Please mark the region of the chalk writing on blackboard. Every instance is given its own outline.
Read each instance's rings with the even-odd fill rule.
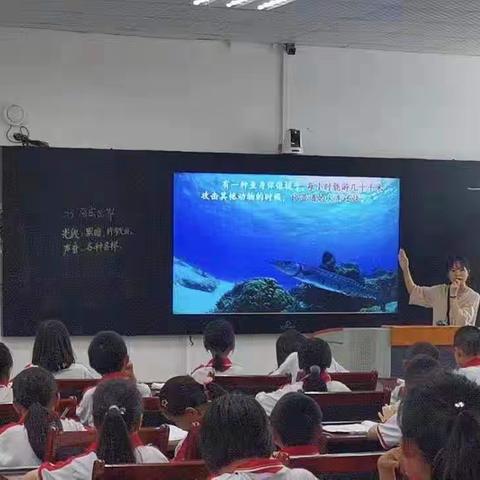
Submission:
[[[95,207],[70,209],[64,211],[63,218],[70,223],[74,222],[76,224],[63,227],[60,234],[62,241],[62,253],[64,257],[71,256],[76,256],[88,254],[114,254],[122,250],[129,237],[135,236],[135,233],[131,227],[127,226],[117,226],[111,225],[115,216],[115,209],[111,208],[99,209]]]

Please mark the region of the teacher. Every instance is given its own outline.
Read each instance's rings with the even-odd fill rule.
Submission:
[[[442,284],[429,287],[417,286],[412,277],[409,266],[409,260],[405,252],[402,248],[399,253],[399,263],[403,273],[404,281],[410,297],[410,304],[433,309],[433,325],[451,325],[456,326],[475,325],[480,301],[480,294],[466,285],[470,271],[468,261],[462,257],[453,257],[447,261],[449,284]]]

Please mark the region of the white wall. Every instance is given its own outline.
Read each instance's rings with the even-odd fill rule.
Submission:
[[[275,153],[280,135],[281,57],[277,49],[267,46],[205,42],[170,41],[44,31],[0,29],[0,107],[13,102],[21,104],[28,113],[32,137],[48,140],[52,146],[141,149]],[[296,58],[290,57],[290,127],[303,128],[306,154],[425,157],[470,159],[480,159],[480,144],[477,140],[478,118],[480,114],[480,58],[356,51],[339,49],[299,48]],[[199,338],[191,348],[186,337],[137,337],[128,340],[138,377],[145,380],[158,380],[187,371],[205,358]],[[252,372],[267,373],[274,365],[274,336],[243,336],[238,339],[236,360]],[[7,339],[14,351],[17,369],[30,361],[31,339]],[[88,339],[75,339],[79,360],[85,362]],[[1,135],[0,144],[8,144]]]

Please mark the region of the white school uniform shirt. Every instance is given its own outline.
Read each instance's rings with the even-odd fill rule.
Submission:
[[[433,309],[433,325],[447,320],[449,285],[442,284],[429,287],[425,287],[415,286],[410,295],[410,304]],[[453,305],[454,299],[450,299],[450,324],[456,326],[475,325],[480,302],[480,294],[467,286],[466,289],[457,297],[458,309]]]
[[[457,374],[465,376],[466,378],[475,383],[479,385],[480,385],[480,366],[476,365],[478,366],[468,366],[463,368],[459,368],[453,372]]]
[[[42,465],[38,472],[40,480],[91,480],[94,464],[98,458],[95,451],[91,451],[73,458],[67,461],[56,464],[47,463]],[[135,459],[137,464],[156,463],[168,463],[168,459],[154,446],[146,446],[140,445],[134,448]]]
[[[278,368],[278,369],[270,375],[290,375],[293,383],[295,383],[297,379],[300,370],[298,356],[298,352],[292,352]],[[342,373],[349,372],[332,357],[332,361],[331,366],[327,368],[327,372],[332,373]]]
[[[399,424],[398,423],[398,416],[396,413],[385,422],[377,424],[376,429],[377,434],[381,445],[386,450],[399,446],[401,442],[402,436]]]
[[[93,369],[82,364],[77,363],[73,363],[70,367],[52,373],[55,379],[68,379],[77,380],[94,379],[98,379],[102,377]],[[25,369],[37,366],[29,363]]]
[[[13,468],[25,466],[39,466],[42,462],[35,454],[29,442],[27,431],[23,424],[17,423],[4,426],[0,431],[0,468]],[[62,419],[61,422],[64,431],[85,431],[84,425],[74,420],[68,419]]]
[[[213,360],[210,360],[206,365],[202,365],[196,368],[191,374],[195,381],[201,384],[205,384],[211,382],[211,379],[216,376],[234,376],[241,375],[245,372],[241,366],[235,364],[228,359],[226,359],[224,364],[228,367],[223,372],[217,371],[212,367]]]
[[[82,399],[76,410],[77,417],[80,419],[81,423],[87,426],[92,427],[94,426],[93,421],[93,395],[95,391],[96,387],[91,387],[84,392]],[[142,397],[151,397],[151,391],[148,385],[141,383],[137,383],[137,387]],[[104,375],[101,380],[108,380],[117,378],[124,379],[126,378],[122,373],[118,372],[113,372],[115,373]]]
[[[211,477],[211,480],[316,480],[316,477],[309,471],[302,469],[290,469],[281,464],[277,459],[255,459],[253,460],[247,460],[243,462],[239,462],[233,473],[227,473]]]
[[[9,404],[13,403],[13,391],[11,387],[11,384],[7,385],[0,385],[0,404]]]
[[[303,382],[297,382],[295,383],[286,385],[283,387],[273,392],[265,393],[267,392],[261,392],[256,395],[256,399],[264,409],[268,416],[270,416],[273,409],[278,401],[286,394],[294,392],[303,391]],[[330,381],[326,383],[328,393],[329,392],[350,392],[351,390],[343,383],[336,381]]]

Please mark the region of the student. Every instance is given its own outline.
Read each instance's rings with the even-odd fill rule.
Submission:
[[[385,480],[395,480],[395,467],[401,463],[409,479],[420,480],[478,480],[480,470],[480,387],[462,376],[453,374],[443,374],[435,382],[422,385],[408,392],[401,409],[400,421],[402,434],[402,447],[390,462],[379,461],[380,479]]]
[[[39,466],[45,457],[46,438],[48,431],[52,426],[64,431],[81,431],[85,429],[80,423],[73,420],[60,419],[54,410],[57,399],[57,389],[55,379],[51,373],[39,367],[32,367],[21,372],[14,378],[12,386],[13,394],[13,404],[21,419],[18,423],[8,425],[0,429],[0,468],[12,468],[26,466]]]
[[[121,336],[117,333],[112,331],[104,331],[98,333],[93,339],[89,347],[88,353],[90,366],[103,376],[101,381],[120,378],[124,379],[126,378],[136,382],[133,370],[133,366],[130,362],[125,342]],[[95,386],[84,392],[82,400],[77,409],[77,415],[82,423],[89,426],[93,425],[92,406],[93,395],[95,391]],[[137,383],[137,387],[142,397],[149,397],[151,394],[150,388],[145,384]]]
[[[177,446],[174,461],[197,460],[201,458],[199,447],[199,432],[201,422],[210,401],[226,393],[222,388],[213,383],[202,385],[189,376],[178,376],[167,381],[159,393],[159,395],[162,411],[166,418],[181,429],[188,432],[186,438]]]
[[[298,354],[299,361],[299,365],[302,371],[301,376],[301,380],[289,385],[287,385],[276,391],[270,393],[262,392],[258,393],[256,398],[268,414],[270,415],[277,401],[287,393],[299,391],[312,392],[330,392],[351,391],[348,387],[342,383],[337,381],[332,381],[330,376],[326,371],[331,364],[332,358],[330,347],[327,342],[319,338],[314,338],[306,341],[302,346]]]
[[[272,375],[291,375],[292,383],[296,382],[300,370],[298,358],[298,352],[302,345],[307,341],[306,337],[295,329],[291,329],[282,333],[277,340],[276,345],[276,350],[278,369],[273,372]],[[329,373],[344,372],[349,372],[332,357],[332,362],[329,368],[327,369]]]
[[[241,374],[243,369],[231,361],[230,357],[235,348],[235,336],[233,328],[231,324],[224,320],[214,320],[208,323],[204,331],[204,348],[211,354],[212,358],[206,365],[201,365],[192,372],[192,376],[200,383],[207,383],[216,375],[224,376]]]
[[[407,393],[414,388],[418,386],[432,381],[443,372],[441,367],[437,360],[427,355],[418,355],[409,362],[405,374],[405,392]],[[375,425],[370,428],[367,437],[373,440],[378,440],[383,448],[387,450],[399,445],[401,440],[401,433],[398,421],[398,414],[396,410],[391,412],[386,417],[384,412],[383,422]]]
[[[463,257],[450,257],[447,262],[448,283],[436,285],[431,287],[420,287],[415,284],[410,271],[409,260],[404,250],[402,248],[399,253],[399,262],[403,273],[405,285],[410,296],[410,304],[422,306],[433,310],[433,325],[454,325],[458,326],[475,325],[480,301],[480,295],[467,285],[470,269],[468,261]]]
[[[456,373],[463,375],[475,383],[480,384],[480,331],[477,327],[471,326],[466,326],[459,329],[454,336],[454,353],[457,364],[459,368],[456,371]]]
[[[438,361],[440,357],[440,353],[437,347],[427,342],[418,342],[408,348],[406,352],[405,356],[403,360],[403,367],[405,371],[408,366],[409,362],[414,358],[419,355],[426,355]],[[405,381],[402,379],[397,379],[397,385],[391,394],[391,405],[397,405],[401,398],[403,394],[405,385]]]
[[[83,454],[67,461],[56,464],[47,463],[42,465],[37,472],[32,473],[28,478],[40,478],[44,480],[61,480],[65,479],[88,480],[92,478],[93,467],[96,460],[103,460],[107,464],[164,463],[169,461],[156,447],[143,445],[138,434],[142,419],[143,409],[143,403],[141,395],[133,382],[123,379],[115,379],[103,382],[97,387],[93,396],[93,412],[94,424],[98,433],[97,441]]]
[[[229,480],[234,478],[240,480],[315,480],[315,476],[306,470],[296,469],[292,470],[286,467],[277,459],[272,459],[273,447],[272,437],[265,412],[257,402],[252,397],[240,394],[224,395],[213,402],[205,414],[200,435],[202,456],[209,470],[212,474],[211,480]]]
[[[287,394],[280,399],[275,406],[270,417],[273,433],[273,439],[275,443],[280,449],[279,455],[284,454],[288,456],[305,455],[316,455],[320,454],[319,445],[322,429],[321,425],[322,419],[322,413],[320,408],[314,400],[299,392],[293,392]]]
[[[38,329],[34,344],[32,356],[32,365],[41,367],[51,372],[56,379],[90,379],[99,378],[98,373],[93,371],[85,366],[75,362],[75,358],[70,339],[69,333],[66,327],[61,321],[52,319],[42,322]]]
[[[11,372],[13,365],[13,360],[9,349],[4,343],[0,342],[0,404],[9,404],[13,402],[13,394],[10,382],[10,378]]]

